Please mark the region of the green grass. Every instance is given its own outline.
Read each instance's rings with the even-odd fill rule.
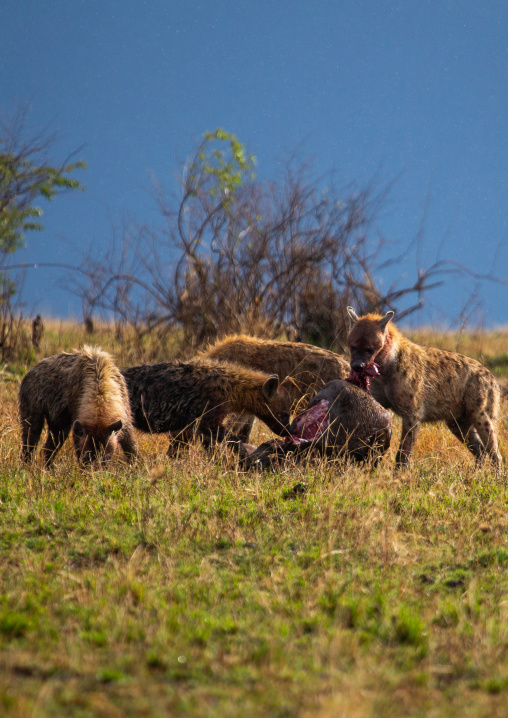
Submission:
[[[164,465],[162,452],[152,459],[160,464],[129,469],[118,462],[108,471],[89,473],[77,469],[68,450],[52,472],[21,470],[12,456],[6,460],[0,479],[0,675],[0,704],[4,715],[127,715],[252,716],[336,715],[347,696],[360,695],[352,716],[486,715],[494,715],[506,705],[508,678],[508,545],[506,529],[508,498],[505,485],[488,472],[474,474],[465,457],[461,466],[394,477],[388,462],[376,472],[319,465],[289,468],[280,475],[243,475],[192,448],[190,457]],[[297,480],[307,483],[307,492],[292,497],[289,490]]]
[[[376,471],[323,463],[285,467],[279,474],[241,474],[228,455],[207,456],[199,447],[171,463],[165,458],[166,438],[142,437],[140,463],[132,469],[116,459],[108,470],[79,470],[68,444],[50,471],[20,466],[15,402],[17,379],[0,384],[0,715],[19,718],[26,716],[213,716],[397,718],[505,716],[508,699],[508,499],[506,472],[499,478],[488,468],[476,472],[469,456],[443,427],[424,427],[419,438],[412,470],[396,473],[393,468],[399,422],[390,453]],[[501,444],[506,466],[508,424],[504,405]],[[297,482],[306,486],[305,492],[291,491]]]

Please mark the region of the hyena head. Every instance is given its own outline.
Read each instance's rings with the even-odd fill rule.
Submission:
[[[373,364],[379,356],[385,344],[387,333],[387,326],[394,315],[394,311],[389,311],[382,317],[375,315],[366,315],[362,317],[358,317],[352,308],[348,306],[347,310],[351,321],[351,327],[348,336],[348,344],[350,353],[352,370],[360,373]]]
[[[103,465],[109,462],[118,445],[118,439],[117,434],[122,428],[122,419],[114,422],[106,427],[91,426],[87,426],[77,419],[72,426],[72,436],[76,455],[79,462],[84,465],[87,465],[99,463]]]
[[[264,406],[259,416],[274,433],[281,435],[286,435],[290,422],[291,401],[288,394],[285,389],[280,386],[278,374],[274,374],[269,376],[261,388],[262,397]]]

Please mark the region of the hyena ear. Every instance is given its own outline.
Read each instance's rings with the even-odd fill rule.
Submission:
[[[117,432],[121,430],[123,425],[122,420],[118,420],[107,427],[107,430],[106,430],[108,434],[112,434],[113,432]]]
[[[262,387],[262,392],[264,396],[267,400],[272,400],[277,393],[279,386],[279,378],[277,374],[275,374],[270,376],[265,382]]]
[[[348,306],[347,307],[347,312],[350,318],[351,322],[350,321],[351,326],[356,323],[359,319],[359,318],[355,311],[352,307]]]
[[[72,434],[78,438],[83,438],[85,435],[85,430],[83,424],[78,420],[76,420],[73,425],[72,428]]]
[[[379,325],[380,329],[384,330],[385,329],[387,325],[393,317],[395,313],[396,312],[389,310],[384,316],[380,321],[379,319]]]

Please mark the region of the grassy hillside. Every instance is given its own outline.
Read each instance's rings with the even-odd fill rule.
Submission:
[[[177,460],[166,460],[167,438],[141,436],[141,462],[132,469],[116,459],[108,470],[84,471],[77,467],[69,442],[50,471],[20,465],[16,404],[18,383],[29,361],[84,343],[79,327],[49,326],[39,355],[21,357],[3,368],[0,385],[0,712],[4,716],[291,716],[347,716],[351,718],[407,716],[505,716],[508,697],[508,496],[505,472],[497,478],[489,467],[477,472],[468,453],[442,426],[424,427],[418,440],[412,470],[395,473],[393,466],[400,425],[397,419],[391,451],[376,471],[322,462],[286,467],[279,473],[261,475],[238,473],[232,457],[222,451],[211,457],[195,446]],[[107,326],[86,340],[112,350],[121,365],[177,351],[173,344],[119,342]],[[507,334],[461,337],[460,350],[495,366],[501,382],[506,379]],[[458,337],[426,334],[416,339],[455,350]],[[501,450],[508,464],[508,405],[503,403]],[[267,434],[257,425],[258,441]]]

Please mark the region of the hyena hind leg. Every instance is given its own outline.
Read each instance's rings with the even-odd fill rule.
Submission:
[[[446,422],[448,427],[457,438],[464,443],[467,448],[471,451],[478,465],[483,463],[488,454],[497,470],[501,469],[501,456],[499,452],[497,438],[493,422],[484,417],[474,424],[470,421],[463,419]]]
[[[48,435],[42,451],[45,466],[48,468],[52,463],[67,437],[71,428],[65,428],[67,429],[53,431],[48,426]]]
[[[26,462],[30,460],[39,441],[44,425],[44,416],[32,416],[29,418],[24,418],[22,421],[22,460]]]
[[[497,435],[495,424],[492,420],[484,417],[482,421],[478,421],[475,427],[483,444],[484,449],[483,453],[489,455],[493,464],[497,471],[501,470],[502,460],[501,455],[499,451]]]
[[[483,460],[485,452],[483,444],[477,431],[471,423],[463,419],[456,419],[445,422],[446,424],[455,437],[464,444],[473,455],[478,462]]]

